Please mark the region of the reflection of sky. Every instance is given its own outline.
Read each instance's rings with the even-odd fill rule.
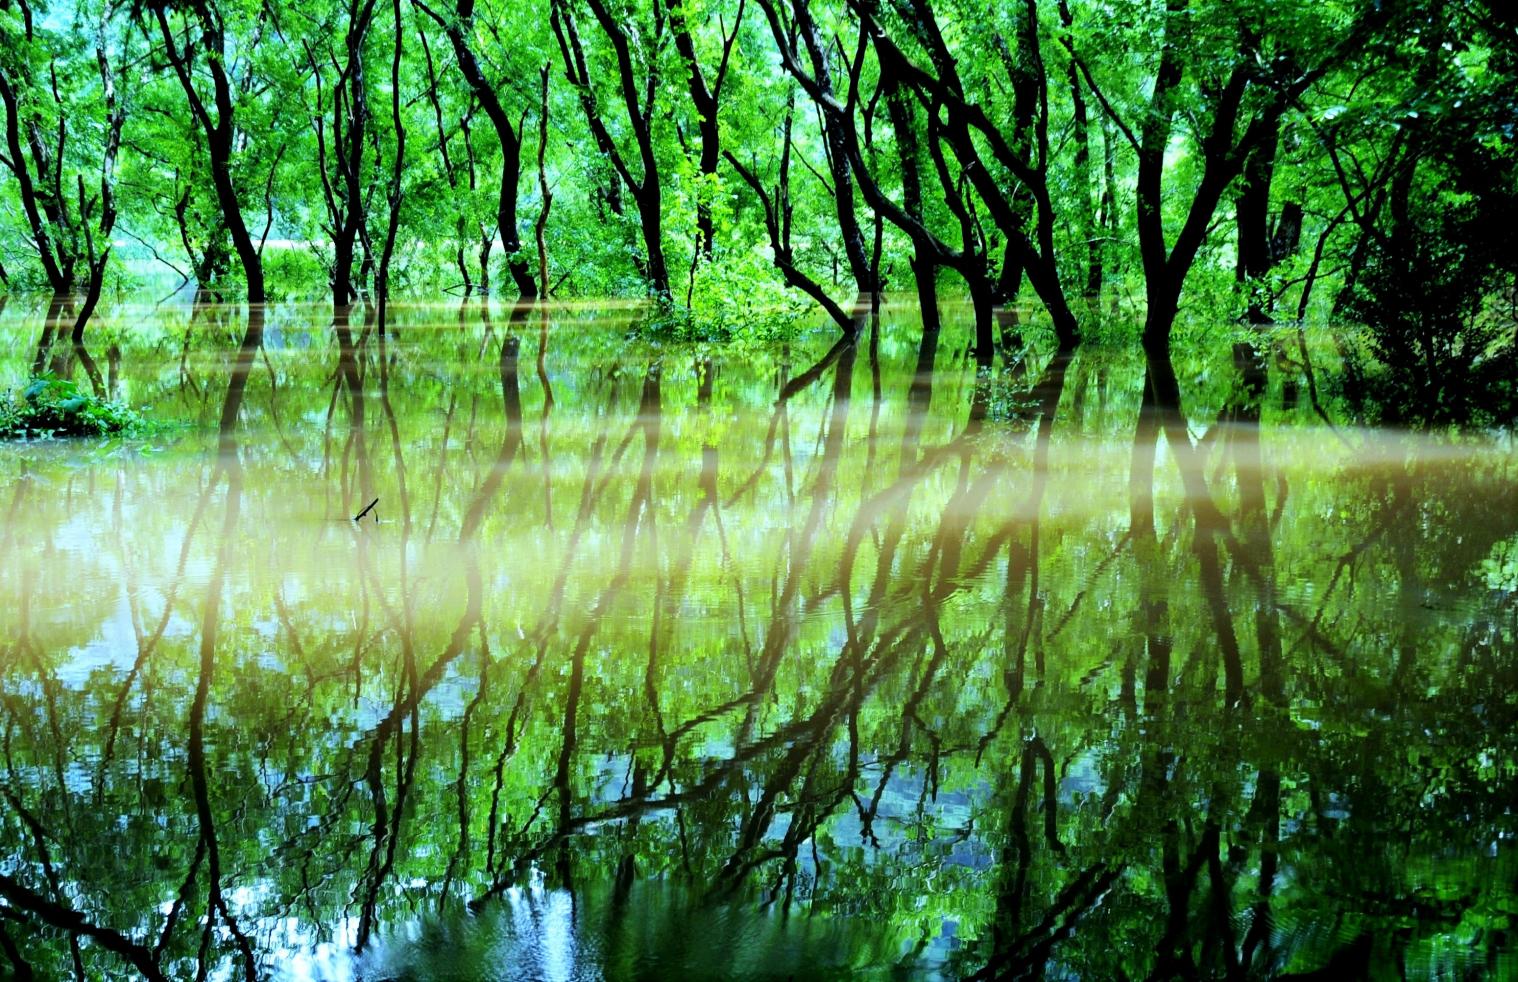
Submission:
[[[357,935],[358,923],[356,918],[341,918],[332,928],[331,938],[319,939],[310,924],[293,916],[267,926],[286,942],[281,956],[273,965],[272,977],[280,982],[358,982],[361,978],[352,950]]]
[[[100,620],[96,636],[84,644],[72,647],[57,669],[58,680],[71,687],[82,689],[91,674],[100,668],[109,668],[113,674],[125,674],[131,667],[137,654],[137,642],[133,627],[129,595],[125,584],[118,584],[113,591],[115,599],[107,614]],[[181,622],[180,628],[189,627]]]

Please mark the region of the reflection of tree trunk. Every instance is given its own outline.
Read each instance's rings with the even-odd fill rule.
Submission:
[[[573,792],[571,772],[577,745],[577,718],[584,680],[585,662],[590,644],[607,617],[630,576],[639,532],[645,528],[651,540],[654,535],[653,479],[658,457],[662,428],[661,367],[655,362],[649,368],[644,380],[637,425],[644,437],[643,459],[625,518],[618,564],[612,578],[598,596],[594,606],[579,633],[571,656],[568,688],[565,698],[561,744],[554,781],[559,803],[558,830],[561,847],[557,866],[560,882],[572,890],[572,872],[568,832],[573,815]],[[631,854],[625,852],[619,871],[620,892],[624,895],[632,877]]]
[[[350,435],[347,445],[351,450],[357,466],[359,496],[364,504],[374,499],[374,483],[371,460],[368,451],[365,421],[366,411],[364,384],[359,365],[359,349],[355,344],[350,325],[352,305],[342,304],[336,310],[334,324],[339,344],[339,372],[348,396]],[[353,499],[350,493],[343,503],[344,513],[352,514]]]
[[[197,978],[205,979],[208,967],[206,959],[212,945],[215,920],[219,916],[232,936],[242,958],[245,977],[251,982],[258,976],[250,942],[239,927],[228,906],[223,892],[221,855],[216,832],[206,765],[204,725],[215,666],[215,654],[225,573],[231,555],[238,520],[242,487],[242,471],[233,443],[230,458],[224,457],[222,465],[227,479],[226,506],[217,561],[207,588],[207,599],[201,625],[199,674],[189,719],[188,765],[199,828],[199,847],[205,851],[208,880],[207,913],[201,944],[201,958]],[[235,435],[229,430],[222,433],[223,441],[235,441]]]
[[[555,403],[554,395],[545,364],[550,328],[550,317],[546,302],[540,302],[538,308],[540,321],[539,342],[536,361],[537,374],[543,393],[543,406],[539,430],[539,448],[544,499],[545,524],[548,529],[553,530],[552,478],[553,474],[549,438],[549,422]]]
[[[853,565],[864,533],[877,520],[876,509],[867,504],[861,508],[851,527],[839,576],[850,655],[858,661],[872,642],[893,573],[896,551],[905,532],[910,493],[917,481],[916,468],[923,425],[932,397],[934,374],[939,339],[938,330],[925,330],[920,337],[916,367],[907,394],[907,407],[899,453],[897,484],[907,488],[907,492],[891,498],[887,503],[892,510],[876,548],[876,567],[867,601],[856,624],[852,598]]]
[[[472,500],[462,523],[458,545],[464,556],[466,594],[465,609],[444,650],[424,672],[418,673],[411,652],[409,623],[402,627],[408,669],[389,712],[365,739],[369,742],[365,774],[375,814],[355,947],[360,952],[367,947],[378,920],[380,891],[394,869],[405,811],[419,755],[419,708],[423,699],[440,682],[449,665],[462,653],[471,633],[480,627],[482,612],[482,581],[473,543],[485,515],[521,446],[521,407],[517,369],[520,340],[514,333],[503,338],[499,364],[503,403],[507,423],[498,454],[491,469]],[[398,737],[409,720],[411,726],[409,750],[398,775],[394,806],[390,805],[383,778],[384,755],[391,737]],[[410,600],[403,598],[405,609],[409,611]]]
[[[476,692],[467,705],[457,726],[459,743],[459,764],[454,789],[458,824],[457,845],[448,862],[438,894],[439,911],[452,899],[452,886],[460,869],[468,869],[471,864],[472,840],[470,830],[472,818],[470,787],[471,744],[470,737],[476,714],[491,694],[491,669],[495,666],[489,649],[483,619],[479,625],[478,634],[480,647],[479,658],[480,665]]]
[[[1146,649],[1145,702],[1151,713],[1163,700],[1169,684],[1172,640],[1168,630],[1168,576],[1160,553],[1156,535],[1154,499],[1155,463],[1163,410],[1153,381],[1147,371],[1131,457],[1129,484],[1130,510],[1130,536],[1139,573],[1139,627]]]
[[[115,400],[120,400],[120,386],[121,350],[118,344],[112,344],[107,349],[106,355],[107,359],[107,390],[108,398]]]
[[[1397,602],[1401,620],[1392,672],[1388,684],[1388,698],[1393,702],[1384,708],[1390,713],[1405,694],[1404,687],[1411,673],[1418,654],[1418,618],[1414,613],[1419,607],[1422,590],[1414,549],[1414,536],[1400,535],[1392,540],[1391,557],[1397,571]],[[1412,514],[1415,507],[1412,475],[1404,464],[1391,479],[1391,502],[1394,509],[1403,514]]]
[[[108,399],[109,393],[105,379],[98,364],[90,353],[83,341],[82,334],[79,334],[73,344],[74,353],[89,380],[95,396],[100,399]]]
[[[409,541],[412,526],[411,505],[407,482],[403,449],[398,422],[390,397],[389,387],[391,354],[388,348],[387,335],[382,321],[378,333],[379,387],[379,403],[391,437],[392,458],[399,501],[402,527],[401,532],[403,544]],[[370,308],[371,317],[375,313],[374,308]],[[374,499],[366,496],[366,502]]]
[[[72,300],[66,293],[54,293],[50,298],[44,318],[43,328],[36,346],[31,368],[31,374],[36,377],[42,375],[55,340],[62,334],[62,325]]]
[[[697,542],[704,527],[707,514],[718,506],[717,475],[718,449],[708,440],[701,448],[702,462],[697,484],[700,492],[676,544],[668,577],[663,580],[655,576],[655,597],[648,658],[645,672],[644,693],[655,719],[661,743],[666,737],[659,697],[662,656],[671,644],[695,554]],[[710,410],[714,367],[709,357],[704,357],[696,363],[698,410],[705,414]]]
[[[1223,662],[1225,700],[1231,706],[1244,699],[1242,662],[1236,633],[1225,595],[1222,573],[1221,542],[1232,538],[1226,518],[1220,512],[1207,487],[1203,460],[1192,443],[1180,405],[1179,386],[1168,353],[1150,352],[1147,361],[1147,385],[1152,388],[1169,447],[1175,458],[1195,521],[1193,549],[1198,561],[1200,585],[1212,620]]]
[[[607,440],[604,431],[594,439],[586,459],[585,478],[574,524],[563,553],[569,559],[561,565],[551,589],[549,601],[543,614],[530,633],[535,653],[518,687],[517,695],[505,725],[505,735],[494,765],[494,783],[487,827],[488,831],[486,872],[497,875],[491,886],[472,906],[500,893],[510,881],[505,878],[505,870],[497,864],[497,832],[502,827],[499,821],[505,766],[517,750],[519,729],[526,714],[529,696],[549,654],[549,641],[558,629],[565,594],[574,559],[580,555],[579,545],[585,535],[593,510],[608,479],[597,481]],[[629,443],[641,424],[636,418],[625,442]]]
[[[1044,836],[1047,847],[1053,852],[1062,853],[1064,849],[1057,836],[1056,817],[1056,780],[1054,759],[1041,737],[1034,736],[1023,745],[1016,791],[1012,796],[1008,821],[1008,840],[1000,859],[1000,881],[992,930],[992,955],[988,968],[1005,965],[1018,959],[1028,935],[1019,929],[1025,920],[1024,911],[1030,897],[1029,869],[1035,857],[1027,827],[1027,815],[1032,789],[1041,764],[1043,778],[1042,785]]]
[[[1242,531],[1242,545],[1251,555],[1262,575],[1258,581],[1259,601],[1255,614],[1256,641],[1259,653],[1260,688],[1263,697],[1278,705],[1284,696],[1282,647],[1269,519],[1265,502],[1264,471],[1260,440],[1261,400],[1266,389],[1267,373],[1264,352],[1248,342],[1234,345],[1234,360],[1244,379],[1246,400],[1234,409],[1230,437],[1239,495],[1239,520]]]
[[[1272,964],[1270,935],[1272,922],[1270,905],[1279,863],[1280,817],[1282,782],[1279,771],[1272,766],[1261,770],[1256,783],[1256,790],[1250,811],[1261,815],[1260,851],[1258,881],[1256,891],[1257,899],[1241,951],[1240,961],[1247,970],[1254,962],[1256,949],[1262,952],[1258,962],[1263,966]]]
[[[216,563],[207,590],[207,599],[201,622],[199,674],[190,712],[187,758],[199,829],[198,847],[205,852],[208,881],[207,910],[201,944],[198,979],[206,976],[216,917],[220,918],[232,936],[243,963],[244,974],[250,982],[258,977],[251,944],[236,922],[223,894],[221,855],[215,827],[206,762],[204,726],[215,667],[215,657],[225,573],[232,554],[240,510],[243,477],[236,434],[238,419],[254,355],[262,336],[262,308],[253,305],[247,329],[232,369],[219,428],[218,472],[226,477],[226,506]]]
[[[823,515],[832,499],[837,469],[841,456],[850,407],[856,347],[850,340],[839,352],[835,369],[831,411],[825,422],[816,475],[812,485],[812,503],[801,529],[791,531],[787,538],[788,561],[785,581],[775,602],[763,649],[756,664],[753,695],[740,728],[740,741],[746,741],[757,723],[763,696],[767,694],[794,632],[803,577],[807,570]]]
[[[1158,942],[1152,978],[1196,978],[1200,976],[1192,951],[1189,933],[1191,898],[1203,865],[1209,856],[1216,856],[1219,845],[1219,828],[1212,820],[1207,821],[1197,850],[1188,857],[1184,855],[1180,824],[1172,819],[1166,822],[1161,833],[1161,867],[1166,904],[1165,928]],[[1156,783],[1151,785],[1159,798],[1169,793],[1169,780],[1157,775]],[[1168,765],[1168,760],[1156,759],[1156,766]],[[1159,807],[1162,803],[1156,800],[1152,806]]]
[[[219,424],[219,447],[224,463],[228,454],[235,454],[237,449],[235,432],[248,378],[250,374],[255,354],[262,344],[264,317],[264,311],[261,305],[250,305],[245,333],[233,366]]]
[[[1072,356],[1061,351],[1053,357],[1032,391],[1039,420],[1037,428],[1028,496],[1018,508],[1010,543],[1004,599],[1004,650],[1008,663],[1004,668],[1010,698],[1017,699],[1024,688],[1027,652],[1031,644],[1035,649],[1038,670],[1042,672],[1042,639],[1034,635],[1042,629],[1042,599],[1039,581],[1039,562],[1042,501],[1048,485],[1050,448],[1053,426]],[[1016,624],[1014,597],[1022,593],[1024,582],[1027,586],[1027,600],[1020,628]],[[1026,524],[1026,542],[1018,542],[1016,524],[1020,521]]]

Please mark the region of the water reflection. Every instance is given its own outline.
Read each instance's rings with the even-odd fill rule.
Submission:
[[[1060,354],[1009,346],[989,369],[968,359],[954,318],[933,332],[891,307],[849,336],[755,350],[655,344],[627,332],[636,309],[482,308],[393,307],[383,332],[366,309],[121,311],[99,323],[113,391],[190,426],[146,442],[0,448],[0,667],[3,691],[0,949],[15,975],[39,977],[545,977],[840,974],[1207,976],[1512,973],[1517,500],[1505,441],[1324,427],[1323,368],[1250,343],[1159,358],[1095,348]],[[96,379],[99,361],[53,311],[21,315],[34,329],[4,335],[0,382],[14,385],[38,364]]]

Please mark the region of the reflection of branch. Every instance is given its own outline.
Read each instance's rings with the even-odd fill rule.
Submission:
[[[76,910],[59,904],[32,890],[5,873],[0,873],[0,894],[16,909],[32,916],[47,925],[86,938],[126,960],[148,980],[167,980],[167,976],[158,968],[149,949],[118,932],[92,923]]]
[[[1073,599],[1069,608],[1056,622],[1046,641],[1054,641],[1069,623],[1082,601],[1115,560],[1120,556],[1132,538],[1132,528],[1125,532],[1111,552],[1095,566],[1086,583]]]
[[[97,771],[96,789],[105,788],[104,774],[114,755],[114,748],[125,704],[132,687],[168,626],[187,563],[191,544],[215,485],[214,481],[207,484],[198,501],[182,543],[174,578],[166,592],[163,612],[153,633],[144,643],[140,641],[137,656],[118,692],[108,726],[106,739]]]
[[[786,403],[797,394],[816,382],[833,363],[839,360],[845,351],[852,352],[856,338],[852,335],[844,335],[838,339],[820,359],[806,370],[783,385],[768,427],[761,459],[755,470],[727,499],[723,506],[730,508],[756,485],[771,457],[778,429]]]
[[[209,883],[205,925],[201,948],[203,957],[210,944],[216,917],[220,916],[242,955],[247,979],[252,982],[256,979],[255,961],[250,942],[238,925],[226,901],[222,886],[220,850],[215,827],[206,768],[204,726],[214,668],[220,609],[226,567],[229,560],[240,509],[242,486],[242,466],[234,456],[223,462],[222,468],[227,477],[226,508],[217,560],[207,590],[207,601],[202,619],[197,684],[190,711],[187,756],[199,831],[198,847],[205,850]],[[224,431],[222,446],[232,436]]]

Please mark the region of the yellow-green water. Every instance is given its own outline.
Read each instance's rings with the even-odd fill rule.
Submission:
[[[338,330],[322,307],[272,307],[257,338],[241,310],[118,308],[90,329],[101,388],[172,426],[142,438],[0,445],[0,689],[4,695],[0,881],[7,945],[40,976],[129,977],[476,978],[1045,974],[1087,978],[1292,973],[1509,975],[1513,961],[1518,488],[1507,438],[1328,427],[1313,404],[1294,333],[1262,340],[1260,362],[1222,342],[1149,363],[1140,352],[1091,347],[1066,358],[1015,346],[979,377],[958,330],[925,344],[910,309],[891,309],[853,345],[821,332],[786,344],[663,345],[628,332],[637,310],[607,306],[484,312],[474,305],[398,307],[384,337],[360,313]],[[0,320],[0,389],[20,386],[38,361],[39,311],[11,307]],[[66,341],[42,353],[41,365],[89,384],[80,355]],[[1332,420],[1332,364],[1311,382]]]

